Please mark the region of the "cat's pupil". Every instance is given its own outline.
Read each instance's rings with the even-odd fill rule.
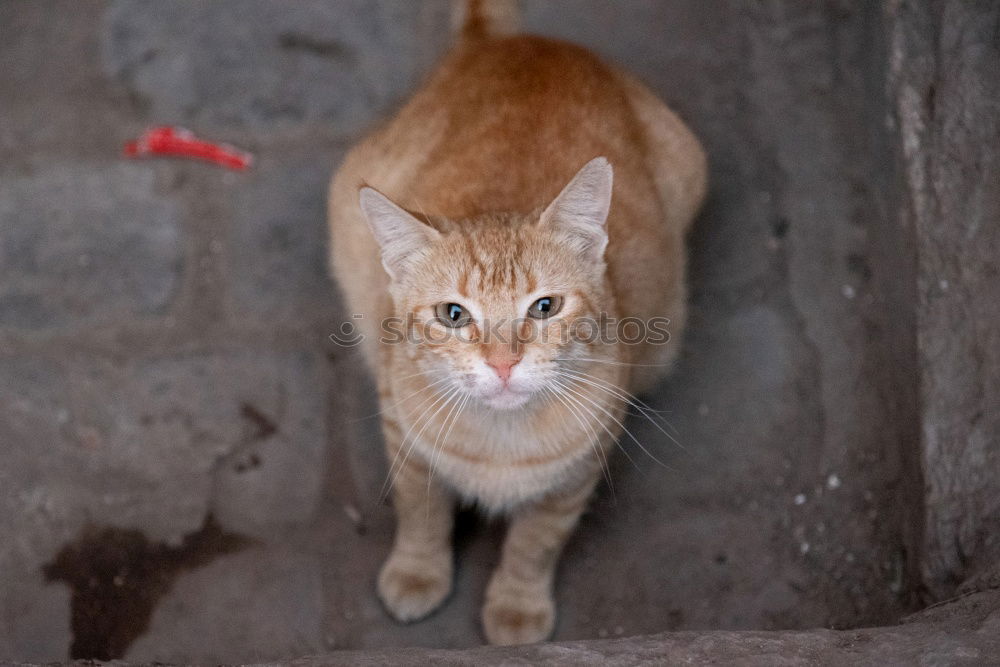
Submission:
[[[551,307],[551,300],[547,298],[542,298],[537,303],[538,309],[542,312],[548,312]]]
[[[461,317],[462,311],[461,305],[453,304],[448,305],[448,314],[449,318],[453,321],[457,321]]]

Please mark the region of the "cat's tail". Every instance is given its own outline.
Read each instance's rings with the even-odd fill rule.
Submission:
[[[520,20],[519,0],[452,0],[452,25],[462,39],[476,39],[490,36],[512,34],[518,31]]]

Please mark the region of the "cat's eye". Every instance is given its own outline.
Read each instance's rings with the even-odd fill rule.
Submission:
[[[472,320],[471,314],[462,306],[456,303],[440,303],[435,308],[436,318],[447,327],[458,328],[468,325]]]
[[[538,299],[532,303],[528,310],[528,316],[537,319],[544,319],[556,314],[561,310],[563,303],[562,297],[556,296],[547,296]]]

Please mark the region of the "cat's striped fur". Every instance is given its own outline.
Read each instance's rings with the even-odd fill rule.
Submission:
[[[394,547],[379,576],[378,593],[397,619],[414,621],[436,609],[452,586],[451,530],[455,500],[464,499],[510,519],[500,564],[487,589],[482,620],[487,640],[505,645],[546,639],[554,624],[553,575],[560,550],[580,516],[621,431],[628,398],[656,382],[676,353],[685,318],[684,235],[705,196],[706,160],[699,143],[675,115],[633,78],[604,64],[580,47],[536,37],[499,35],[514,25],[513,2],[471,2],[458,43],[430,78],[393,119],[352,149],[333,180],[330,199],[331,267],[352,312],[363,314],[364,352],[377,377],[398,527]],[[584,319],[602,316],[670,319],[672,340],[668,345],[603,343],[555,336]],[[453,333],[440,323],[438,304],[459,303],[472,318],[459,337],[380,344],[380,323],[387,317],[410,317],[424,332]],[[523,320],[528,307],[545,295],[561,299],[562,309],[547,319]],[[486,334],[486,322],[503,322],[504,341]],[[546,342],[531,338],[542,331],[551,335]]]

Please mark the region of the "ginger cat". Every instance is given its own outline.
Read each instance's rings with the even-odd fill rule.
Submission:
[[[559,554],[584,509],[620,433],[629,399],[661,378],[677,351],[685,319],[685,233],[704,199],[707,162],[698,140],[644,85],[577,46],[538,37],[508,34],[516,21],[516,2],[469,2],[458,42],[425,84],[393,118],[350,151],[332,182],[329,203],[332,269],[351,313],[362,314],[363,351],[377,377],[397,525],[395,544],[378,577],[378,596],[399,621],[415,621],[434,611],[450,593],[453,578],[452,525],[456,501],[465,501],[510,518],[501,559],[487,589],[481,618],[486,639],[497,645],[546,640],[554,626],[553,578]],[[603,318],[669,318],[671,340],[617,342],[573,334],[577,325]],[[394,328],[382,324],[394,316],[407,324]]]

